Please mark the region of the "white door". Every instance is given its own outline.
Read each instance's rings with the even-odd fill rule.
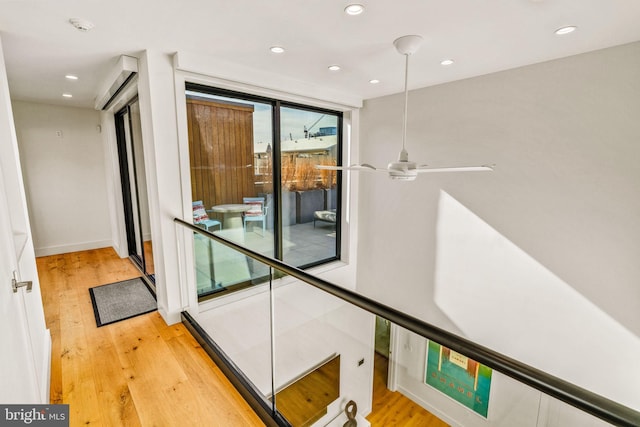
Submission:
[[[32,240],[27,212],[16,139],[2,48],[0,43],[0,343],[0,403],[5,404],[49,404],[50,353],[51,345],[49,331],[46,329]],[[27,293],[26,288],[21,288],[14,292],[12,288],[12,277],[20,281],[33,281],[33,290]]]
[[[25,305],[26,299],[32,295],[25,295],[26,289],[19,289],[17,293],[13,292],[11,284],[14,272],[18,275],[17,261],[13,243],[14,239],[9,220],[9,212],[7,208],[6,197],[0,197],[0,305],[0,333],[3,345],[0,351],[0,369],[3,385],[0,389],[0,403],[40,403],[39,390],[33,354],[33,350],[30,340]]]

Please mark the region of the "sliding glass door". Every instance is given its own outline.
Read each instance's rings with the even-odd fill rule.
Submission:
[[[340,259],[340,172],[319,169],[315,166],[340,164],[342,121],[341,112],[187,83],[186,98],[187,124],[189,140],[190,169],[194,224],[267,256],[282,260],[297,267],[306,268]],[[243,258],[239,260],[216,253],[216,247],[211,248],[196,237],[195,247],[199,297],[205,298],[256,284],[269,273]]]
[[[115,119],[119,159],[125,220],[127,235],[127,243],[129,256],[151,282],[154,283],[154,270],[151,233],[145,169],[139,108],[139,103],[137,97],[115,114]]]

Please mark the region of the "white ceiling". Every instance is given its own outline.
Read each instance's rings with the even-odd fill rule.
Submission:
[[[489,73],[640,40],[640,0],[361,0],[367,9],[360,16],[347,16],[343,10],[350,2],[341,0],[109,0],[0,0],[0,30],[12,98],[48,103],[92,107],[100,85],[110,67],[121,54],[137,55],[146,49],[195,52],[245,66],[254,67],[299,81],[366,99],[402,91],[404,61],[391,44],[401,35],[418,34],[425,38],[422,47],[411,59],[410,89]],[[96,28],[83,34],[67,22],[77,17],[91,21]],[[570,35],[556,36],[553,30],[566,25],[575,25],[579,29]],[[285,47],[285,54],[275,55],[268,50],[273,44]],[[446,58],[455,59],[455,64],[444,68],[439,62]],[[73,83],[63,77],[70,72],[81,78]],[[326,67],[338,63],[343,69],[332,73]],[[72,99],[61,98],[62,92],[73,93]],[[373,77],[382,81],[376,85],[368,83]]]

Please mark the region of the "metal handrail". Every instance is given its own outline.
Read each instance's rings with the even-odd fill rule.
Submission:
[[[196,226],[179,218],[174,218],[174,222],[272,267],[341,299],[394,323],[425,338],[432,340],[481,363],[514,379],[605,421],[619,426],[636,427],[640,426],[640,412],[542,371],[519,361],[430,324],[376,301],[312,275],[305,271],[259,253]]]

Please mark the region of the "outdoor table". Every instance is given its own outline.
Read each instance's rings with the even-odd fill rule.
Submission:
[[[226,230],[243,227],[242,217],[242,213],[247,211],[252,207],[247,204],[224,204],[222,205],[217,205],[212,207],[211,211],[218,213],[222,213],[223,217],[223,228]]]

